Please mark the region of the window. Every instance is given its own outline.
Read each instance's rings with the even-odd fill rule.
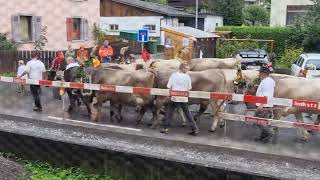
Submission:
[[[304,62],[304,58],[301,57],[301,58],[298,63],[297,65],[300,67],[302,67],[302,66]]]
[[[41,17],[37,16],[33,16],[17,15],[13,15],[11,20],[12,28],[12,36],[14,41],[17,42],[33,42],[39,40],[40,38],[42,26],[41,25]]]
[[[119,29],[119,25],[115,24],[111,24],[109,25],[110,31],[118,31]]]
[[[287,14],[286,21],[286,25],[291,26],[289,25],[294,25],[297,21],[301,19],[306,15],[309,10],[309,8],[312,6],[306,5],[288,5],[287,8]]]
[[[88,20],[84,18],[67,18],[67,23],[66,21],[67,27],[67,41],[82,40],[88,40]]]
[[[312,64],[316,66],[316,70],[320,70],[320,60],[318,59],[311,59],[307,61],[305,66],[310,65],[308,64]]]
[[[32,41],[32,16],[20,16],[20,37],[21,41]]]
[[[298,65],[299,61],[300,61],[301,57],[298,57],[294,62],[294,64]]]
[[[73,21],[72,36],[72,40],[81,40],[81,33],[80,35],[81,29],[81,19],[79,18],[73,18],[72,21],[73,19],[72,23]]]
[[[150,32],[156,32],[156,25],[145,25],[144,27],[145,29],[149,29]]]

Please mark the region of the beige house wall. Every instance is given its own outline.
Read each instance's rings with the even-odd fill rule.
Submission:
[[[286,26],[287,10],[287,6],[290,5],[313,5],[313,2],[310,0],[272,0],[271,3],[271,7],[270,22],[270,26]]]
[[[42,26],[47,26],[47,36],[48,42],[45,48],[47,50],[62,50],[67,49],[68,44],[72,44],[73,48],[79,48],[80,44],[84,44],[88,47],[92,47],[94,44],[93,33],[92,33],[94,26],[92,25],[96,22],[98,26],[100,15],[100,0],[0,0],[0,33],[8,33],[10,39],[12,38],[11,23],[11,19],[12,15],[23,15],[42,16]],[[68,42],[67,37],[66,18],[79,17],[88,19],[89,29],[88,34],[89,37],[87,41],[80,40],[76,41]],[[18,46],[20,50],[24,49],[33,49],[33,43],[22,43]]]

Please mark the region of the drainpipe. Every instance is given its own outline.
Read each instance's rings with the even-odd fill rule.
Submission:
[[[198,0],[196,0],[196,17],[195,24],[195,28],[198,29]]]

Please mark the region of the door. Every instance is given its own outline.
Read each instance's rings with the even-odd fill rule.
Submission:
[[[303,63],[303,59],[304,58],[300,57],[297,59],[298,60],[294,62],[291,67],[291,75],[295,76],[299,76],[299,74],[301,67]]]

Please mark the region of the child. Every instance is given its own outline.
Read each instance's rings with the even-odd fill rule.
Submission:
[[[17,77],[19,77],[26,71],[26,67],[23,60],[19,60],[18,63]],[[20,94],[23,95],[25,94],[25,85],[21,83],[21,86],[19,90],[18,89],[18,93],[22,93]],[[20,78],[22,79],[27,79],[28,77],[28,75],[25,75]]]

